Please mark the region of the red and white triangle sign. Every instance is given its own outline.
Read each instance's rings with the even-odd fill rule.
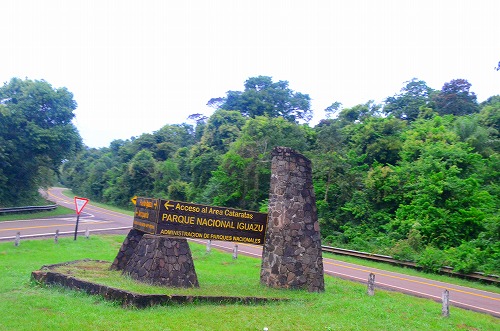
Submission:
[[[89,201],[89,199],[85,198],[77,197],[75,196],[74,198],[76,210],[76,213],[79,215],[83,209],[87,204]]]

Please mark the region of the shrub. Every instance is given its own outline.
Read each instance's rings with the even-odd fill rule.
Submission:
[[[444,252],[432,246],[427,246],[418,258],[416,262],[418,266],[423,267],[424,271],[437,273],[444,266],[446,258]]]

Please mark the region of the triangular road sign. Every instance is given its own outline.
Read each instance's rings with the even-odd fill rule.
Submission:
[[[89,201],[89,199],[85,198],[77,197],[75,196],[74,198],[76,210],[76,213],[79,215],[83,209],[87,204]]]

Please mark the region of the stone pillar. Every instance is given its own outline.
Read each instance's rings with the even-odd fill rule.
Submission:
[[[128,234],[123,243],[121,247],[110,268],[112,270],[123,270],[128,262],[138,244],[142,238],[144,234],[144,232],[139,231],[135,229],[131,229]]]
[[[269,215],[265,241],[262,255],[261,276],[261,283],[270,287],[277,288],[306,289],[311,292],[324,292],[324,275],[321,242],[315,197],[312,182],[311,162],[302,155],[287,147],[276,147],[272,152],[271,179],[269,202]]]
[[[183,238],[178,238],[145,234],[139,243],[124,269],[124,273],[127,273],[134,279],[151,284],[172,287],[199,287],[199,285],[193,262],[191,252],[187,240]]]

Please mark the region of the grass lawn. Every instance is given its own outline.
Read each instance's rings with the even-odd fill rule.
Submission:
[[[153,287],[134,282],[118,273],[94,272],[87,274],[82,271],[81,277],[99,277],[101,282],[143,293],[166,293],[177,294],[288,297],[291,301],[254,305],[229,304],[221,305],[201,303],[155,307],[145,309],[123,308],[119,305],[101,298],[57,287],[45,287],[30,281],[30,273],[44,265],[87,258],[112,262],[125,236],[103,235],[75,241],[70,238],[60,238],[58,245],[52,240],[25,240],[16,248],[12,242],[0,242],[0,330],[261,330],[268,326],[269,331],[280,330],[500,330],[500,320],[490,316],[452,307],[450,319],[441,317],[441,305],[432,301],[380,290],[372,297],[367,296],[364,285],[325,276],[326,292],[314,293],[268,289],[259,285],[260,260],[240,255],[237,260],[233,260],[231,254],[214,250],[208,255],[203,245],[190,244],[201,288],[187,290]]]
[[[24,214],[17,213],[2,215],[0,215],[0,221],[24,220],[31,219],[48,218],[68,215],[75,216],[75,210],[60,206],[57,206],[55,210],[49,211],[38,212],[30,213],[22,213]]]

